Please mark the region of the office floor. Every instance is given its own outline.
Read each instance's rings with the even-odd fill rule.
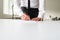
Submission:
[[[60,40],[60,21],[42,21],[44,22],[40,21],[41,22],[29,21],[17,20],[11,19],[0,19],[0,40]]]

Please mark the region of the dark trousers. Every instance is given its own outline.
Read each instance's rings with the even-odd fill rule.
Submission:
[[[38,11],[39,13],[38,8],[32,8],[28,9],[25,7],[21,7],[21,8],[23,12],[24,13],[30,16],[30,19],[34,18],[38,16]]]

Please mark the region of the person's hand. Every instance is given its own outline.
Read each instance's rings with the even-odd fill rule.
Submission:
[[[30,20],[30,16],[29,16],[25,14],[24,13],[21,17],[22,20]]]
[[[33,21],[41,21],[43,19],[41,18],[35,17],[37,18],[32,18]]]

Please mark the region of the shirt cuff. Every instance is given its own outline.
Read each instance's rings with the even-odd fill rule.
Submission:
[[[22,8],[16,8],[14,12],[14,14],[17,14],[18,16],[22,16],[23,12],[21,9]]]
[[[18,8],[17,12],[19,15],[20,16],[24,15],[23,14],[23,10],[22,12],[21,8],[22,7]]]
[[[20,16],[24,15],[23,14],[23,12],[20,7],[19,17]]]
[[[42,11],[41,13],[40,11],[38,17],[41,18],[43,18],[45,13],[45,11]]]

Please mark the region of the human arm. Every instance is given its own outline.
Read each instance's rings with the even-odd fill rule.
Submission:
[[[45,12],[44,7],[44,0],[39,0],[39,13],[38,17],[31,19],[37,21],[42,21],[44,17]]]

